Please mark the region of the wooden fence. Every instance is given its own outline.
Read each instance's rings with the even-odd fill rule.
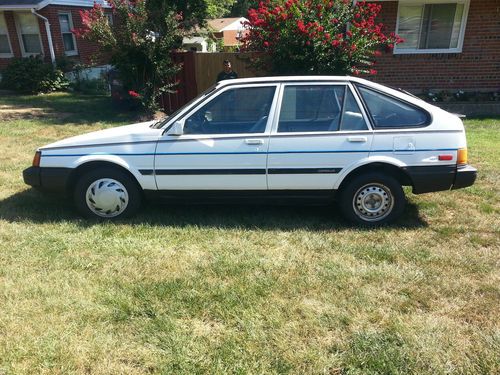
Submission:
[[[223,61],[227,60],[231,61],[233,70],[237,73],[239,78],[245,78],[258,76],[264,74],[257,72],[250,67],[250,62],[251,54],[247,53],[232,53],[228,52],[212,53],[188,52],[180,52],[173,55],[174,61],[182,65],[182,68],[175,79],[178,81],[177,92],[163,95],[161,99],[161,105],[166,113],[171,113],[179,108],[205,90],[216,83],[217,76],[223,69]]]

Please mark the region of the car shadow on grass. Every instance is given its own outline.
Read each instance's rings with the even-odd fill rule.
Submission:
[[[298,230],[321,231],[342,230],[361,227],[351,225],[345,221],[335,205],[319,206],[309,206],[289,205],[277,206],[273,205],[231,204],[196,205],[184,204],[167,204],[152,202],[146,202],[137,216],[125,220],[117,221],[114,225],[144,225],[179,228],[191,227],[268,230]],[[69,199],[53,195],[41,193],[34,189],[28,189],[0,201],[0,219],[10,222],[22,222],[45,223],[72,222],[83,227],[89,227],[95,225],[102,225],[102,222],[82,219],[78,214]],[[409,202],[403,215],[398,221],[390,225],[389,228],[412,229],[424,227],[428,225],[419,214],[418,206]]]

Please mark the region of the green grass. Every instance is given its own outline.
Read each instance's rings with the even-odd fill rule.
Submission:
[[[35,148],[57,139],[133,121],[133,113],[118,113],[109,107],[108,98],[55,94],[42,96],[0,97],[0,106],[32,106],[40,109],[38,114],[2,115],[0,130],[0,374],[119,374],[224,374],[498,374],[500,370],[500,305],[499,166],[500,119],[467,120],[470,162],[480,169],[477,184],[468,189],[417,196],[408,194],[409,205],[402,219],[392,227],[368,230],[348,226],[331,207],[173,206],[147,205],[136,218],[121,224],[95,224],[80,219],[68,201],[31,190],[22,182],[21,171],[30,164]]]

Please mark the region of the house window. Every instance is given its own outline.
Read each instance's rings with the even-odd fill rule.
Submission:
[[[3,13],[0,13],[0,57],[11,57],[13,56],[9,38],[7,25]]]
[[[462,48],[468,10],[469,4],[469,0],[460,0],[456,1],[444,0],[429,0],[423,1],[417,1],[404,3],[400,2],[398,16],[398,22],[397,33],[406,41],[396,46],[395,53],[456,53],[461,52]]]
[[[66,55],[75,55],[79,52],[77,52],[75,35],[72,33],[73,25],[72,20],[71,13],[59,13],[59,19],[61,34],[63,40],[64,50]]]
[[[16,13],[15,15],[17,28],[19,33],[21,43],[22,52],[23,56],[26,56],[40,54],[42,53],[42,47],[39,28],[38,20],[34,14],[28,13]]]

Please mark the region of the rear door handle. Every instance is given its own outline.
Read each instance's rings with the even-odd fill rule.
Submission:
[[[349,137],[346,139],[350,142],[360,142],[362,143],[367,142],[367,137]]]
[[[248,145],[260,145],[264,144],[264,140],[262,139],[246,139],[245,142]]]

